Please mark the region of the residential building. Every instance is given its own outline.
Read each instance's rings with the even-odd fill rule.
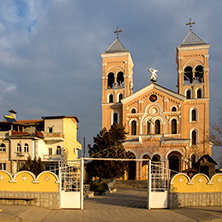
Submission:
[[[46,116],[39,120],[16,120],[16,111],[10,110],[8,115],[4,115],[4,121],[0,121],[0,169],[6,170],[12,173],[19,171],[29,156],[33,159],[40,157],[44,165],[46,170],[57,171],[59,162],[66,162],[72,160],[76,160],[78,157],[78,152],[81,148],[81,144],[77,140],[77,124],[79,121],[76,116]]]

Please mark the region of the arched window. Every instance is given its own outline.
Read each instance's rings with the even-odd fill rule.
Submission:
[[[118,88],[123,88],[124,86],[124,76],[123,72],[119,72],[117,75],[117,80]]]
[[[187,84],[192,83],[193,78],[192,67],[188,66],[184,69],[184,83]]]
[[[175,106],[172,107],[172,112],[176,112],[176,110],[177,110]]]
[[[110,94],[109,97],[109,103],[113,103],[113,94]]]
[[[17,145],[17,152],[22,152],[21,144],[19,142]]]
[[[131,111],[131,113],[136,113],[136,109],[134,107]]]
[[[200,65],[198,65],[195,69],[195,82],[199,83],[203,83],[204,82],[203,75],[204,71],[203,73],[203,67]]]
[[[133,120],[131,124],[131,135],[136,135],[137,133],[137,124],[135,120]]]
[[[197,113],[196,109],[193,109],[191,112],[191,120],[193,121],[197,121]]]
[[[186,99],[191,99],[191,90],[189,88],[186,92]]]
[[[156,120],[155,123],[155,134],[160,134],[160,120]]]
[[[194,168],[194,164],[196,163],[196,156],[193,154],[192,153],[191,160],[191,167]]]
[[[62,154],[62,150],[60,146],[57,146],[56,153],[57,155],[61,155]]]
[[[202,91],[203,90],[199,89],[197,91],[197,98],[202,98]]]
[[[121,92],[119,95],[119,101],[120,103],[123,98],[123,94]]]
[[[113,123],[118,123],[118,113],[114,113],[113,116]]]
[[[108,88],[114,88],[114,73],[109,73],[108,76]]]
[[[147,134],[151,134],[151,122],[149,121],[147,121]]]
[[[0,148],[0,152],[6,152],[6,145],[3,143],[1,143]]]
[[[191,134],[191,144],[193,145],[197,145],[197,133],[194,129]]]
[[[24,146],[24,152],[29,152],[29,145],[26,143]]]
[[[173,134],[177,134],[177,120],[175,119],[174,118],[171,122],[171,133]]]

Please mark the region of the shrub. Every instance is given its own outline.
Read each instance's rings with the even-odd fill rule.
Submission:
[[[106,183],[100,182],[97,180],[92,181],[91,179],[90,184],[90,191],[93,191],[99,194],[100,195],[104,194],[106,191],[107,189],[108,191],[108,185]]]

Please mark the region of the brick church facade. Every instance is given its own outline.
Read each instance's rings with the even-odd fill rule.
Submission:
[[[153,161],[161,161],[165,167],[170,169],[176,172],[180,172],[190,167],[202,156],[206,154],[211,155],[211,146],[209,140],[209,56],[208,52],[210,45],[199,38],[192,30],[192,23],[190,22],[190,31],[182,43],[177,48],[176,58],[177,66],[177,81],[178,91],[175,92],[160,85],[154,80],[150,81],[150,84],[137,92],[133,92],[133,61],[130,52],[123,45],[119,39],[119,29],[117,29],[117,38],[107,50],[101,54],[102,60],[102,127],[109,129],[114,122],[124,125],[128,134],[124,146],[126,150],[131,152],[133,158],[139,158],[150,159]],[[127,175],[127,179],[147,179],[147,161],[132,163]]]

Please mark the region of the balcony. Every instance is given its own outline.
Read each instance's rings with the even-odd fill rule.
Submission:
[[[44,141],[63,141],[64,139],[64,134],[63,134],[59,132],[57,133],[43,133],[44,137]]]
[[[64,155],[60,155],[54,154],[56,155],[43,155],[43,161],[60,161],[64,160]]]

